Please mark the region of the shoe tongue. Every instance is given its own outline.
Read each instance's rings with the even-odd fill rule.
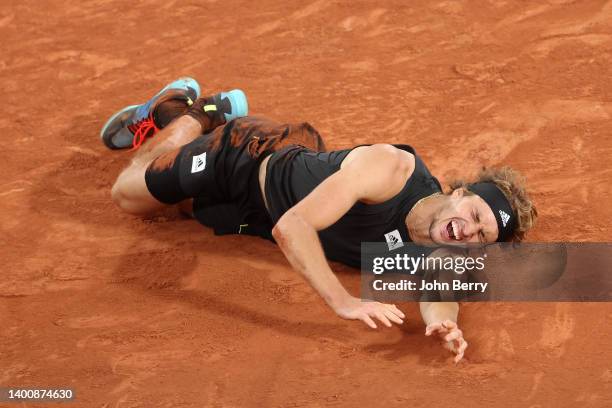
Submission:
[[[148,117],[150,113],[150,111],[154,101],[152,100],[151,100],[146,103],[142,105],[140,105],[136,111],[134,113],[133,121],[135,122],[140,121]]]
[[[218,112],[230,114],[233,113],[232,110],[232,106],[230,100],[226,97],[222,99],[221,98],[217,98],[217,95],[215,95],[215,101],[217,105]]]

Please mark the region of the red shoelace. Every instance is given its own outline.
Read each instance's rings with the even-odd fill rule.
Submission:
[[[129,125],[128,128],[134,135],[132,151],[138,149],[144,142],[147,138],[152,136],[159,131],[159,130],[155,124],[152,115],[148,117],[139,121],[132,125]]]

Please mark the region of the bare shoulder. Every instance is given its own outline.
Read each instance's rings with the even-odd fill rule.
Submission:
[[[407,171],[411,174],[415,164],[415,159],[414,155],[406,151],[397,148],[390,144],[374,144],[367,146],[361,146],[352,150],[342,162],[341,167],[352,166],[379,167],[397,172],[402,170]]]
[[[382,202],[392,197],[401,191],[407,181],[414,171],[415,163],[414,155],[389,144],[373,144],[375,145],[357,147],[342,161],[341,169],[346,173],[350,173],[354,181],[362,186],[363,190],[362,201],[371,202]]]

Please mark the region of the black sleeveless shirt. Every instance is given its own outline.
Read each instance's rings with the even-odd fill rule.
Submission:
[[[394,145],[395,147],[411,153],[415,156],[415,169],[403,188],[397,195],[382,203],[374,204],[357,203],[333,225],[319,232],[319,236],[327,258],[359,269],[361,261],[361,242],[386,242],[392,250],[403,242],[411,242],[405,223],[406,215],[420,199],[442,191],[440,183],[431,174],[423,162],[416,154],[413,148],[407,145]],[[274,225],[284,213],[305,197],[325,179],[340,169],[341,163],[352,149],[327,152],[316,152],[301,146],[289,146],[272,154],[268,163],[265,186],[265,193],[269,211]]]

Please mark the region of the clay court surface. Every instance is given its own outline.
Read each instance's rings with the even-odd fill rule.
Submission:
[[[373,142],[411,143],[442,181],[474,174],[480,166],[510,164],[526,174],[542,217],[530,241],[610,241],[612,157],[612,1],[390,1],[368,2],[311,1],[298,2],[176,1],[27,1],[3,1],[0,12],[1,163],[0,386],[68,386],[75,389],[77,407],[433,407],[603,407],[612,405],[612,308],[609,303],[523,303],[467,304],[461,309],[460,324],[470,345],[463,362],[457,365],[435,339],[426,338],[416,303],[400,304],[408,317],[404,327],[372,331],[362,323],[339,320],[291,268],[273,243],[244,236],[218,237],[173,209],[144,220],[120,213],[109,199],[110,186],[132,153],[107,151],[97,137],[105,118],[126,104],[141,103],[172,79],[186,74],[198,78],[206,94],[239,87],[249,96],[251,112],[281,121],[308,121],[322,133],[331,149]],[[342,281],[357,295],[359,271],[333,264]],[[32,403],[14,406],[50,406]]]

